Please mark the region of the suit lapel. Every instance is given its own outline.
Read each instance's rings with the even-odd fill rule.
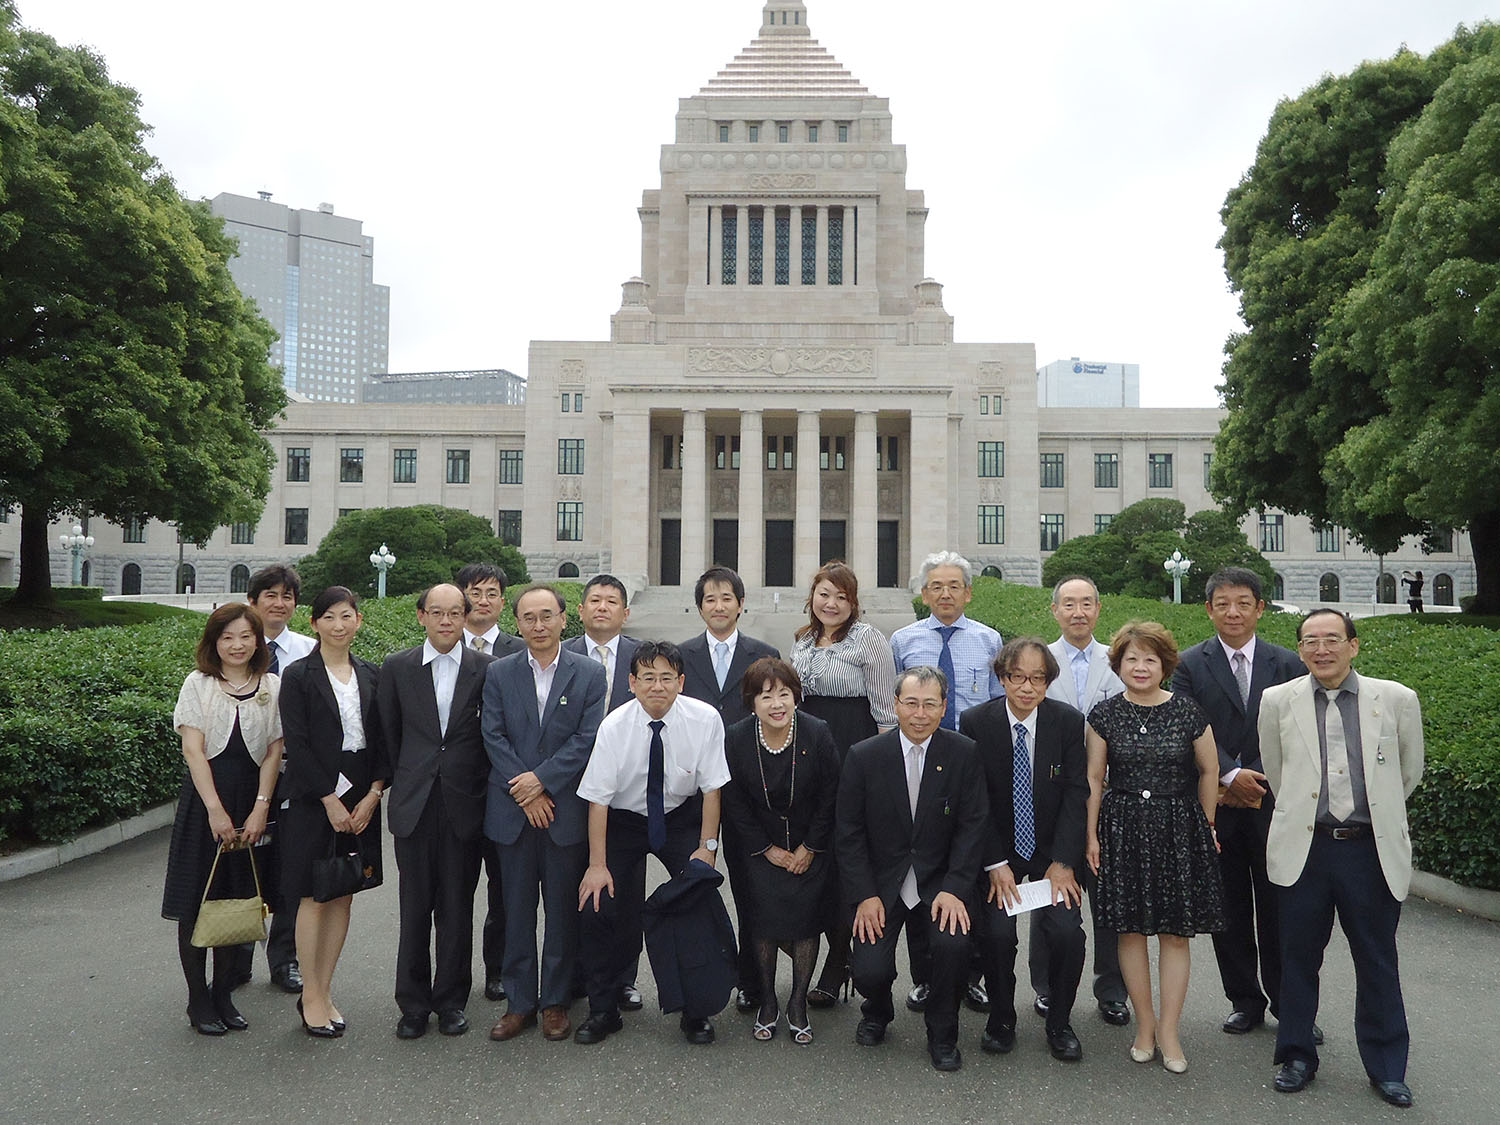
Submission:
[[[1313,678],[1309,675],[1298,683],[1290,702],[1290,710],[1313,766],[1315,776],[1322,776],[1322,755],[1316,718],[1314,684]]]
[[[1357,694],[1360,729],[1361,755],[1366,796],[1368,802],[1372,784],[1376,776],[1380,737],[1382,704],[1379,688],[1369,679],[1361,677]]]
[[[1094,698],[1109,669],[1108,650],[1095,641],[1091,644],[1084,696],[1076,705],[1078,710],[1087,714],[1087,702]]]
[[[899,808],[898,820],[907,830],[909,839],[914,829],[914,818],[912,814],[906,776],[904,748],[899,733],[893,730],[890,735],[889,775],[895,792],[898,796],[897,804]],[[920,812],[920,790],[918,811]]]
[[[412,689],[415,693],[417,713],[421,715],[435,744],[439,744],[443,741],[442,729],[438,714],[432,669],[422,661],[423,649],[419,647],[414,652],[412,677]]]
[[[1205,642],[1205,659],[1211,673],[1233,707],[1241,714],[1245,714],[1245,705],[1241,699],[1238,681],[1235,678],[1222,644],[1215,636]],[[1256,669],[1260,664],[1258,660],[1252,664],[1252,694],[1254,689],[1254,680]],[[1261,646],[1257,644],[1257,655],[1260,655]]]
[[[541,724],[543,728],[551,721],[558,706],[559,700],[563,698],[577,670],[571,661],[565,661],[563,655],[560,651],[557,658],[558,663],[542,715]]]
[[[946,788],[942,782],[942,774],[947,761],[946,746],[939,736],[940,732],[935,732],[929,742],[925,757],[921,783],[919,789],[916,815],[913,819],[913,834],[933,813],[933,805],[939,805],[946,800]],[[903,788],[905,779],[903,767]]]
[[[359,682],[361,711],[361,720],[368,737],[368,733],[371,729],[372,713],[376,692],[378,672],[373,665],[356,659],[354,663],[355,672]]]
[[[306,658],[311,664],[315,664],[316,673],[311,676],[315,690],[320,696],[335,716],[340,715],[340,709],[329,680],[327,667],[322,658],[321,650],[316,650]]]
[[[479,656],[472,649],[463,649],[460,656],[460,666],[454,689],[453,701],[450,707],[449,723],[450,727],[464,708],[472,706],[474,694],[482,684],[483,675]],[[436,706],[434,693],[434,710]]]

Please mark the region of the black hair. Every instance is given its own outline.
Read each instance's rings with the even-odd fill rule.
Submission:
[[[697,580],[694,591],[695,605],[701,609],[703,601],[706,584],[710,582],[728,583],[737,601],[743,603],[745,599],[745,587],[742,578],[731,568],[720,566],[714,566],[705,571]]]
[[[632,656],[630,670],[632,676],[637,675],[642,669],[650,666],[660,659],[666,659],[679,677],[683,675],[685,666],[683,658],[678,646],[668,641],[657,641],[647,640],[640,643]]]
[[[310,614],[311,620],[316,620],[325,614],[331,608],[342,603],[347,603],[358,612],[358,597],[353,591],[344,586],[334,585],[326,588],[318,594],[312,603]]]
[[[585,599],[590,590],[597,586],[601,586],[615,589],[619,591],[622,605],[628,606],[628,592],[622,581],[614,575],[605,573],[594,576],[585,585],[583,595]]]
[[[1232,566],[1223,568],[1213,573],[1207,580],[1205,588],[1205,601],[1211,603],[1216,590],[1223,587],[1246,587],[1251,590],[1257,603],[1263,600],[1261,576],[1246,568]]]
[[[1023,636],[1007,641],[995,657],[992,666],[996,676],[1002,678],[1015,667],[1024,651],[1033,650],[1041,654],[1049,687],[1060,676],[1060,668],[1055,656],[1042,638],[1035,636]]]
[[[299,574],[292,566],[284,564],[271,564],[258,570],[250,577],[247,589],[247,600],[253,604],[262,593],[277,585],[283,585],[292,593],[294,600],[300,597],[301,581]]]
[[[454,582],[462,590],[487,580],[497,580],[503,596],[508,584],[508,579],[504,569],[496,565],[484,562],[467,564],[458,570]]]
[[[1346,639],[1354,639],[1357,635],[1354,618],[1349,613],[1329,607],[1318,607],[1307,612],[1298,623],[1296,635],[1299,643],[1302,639],[1303,627],[1311,618],[1322,615],[1331,615],[1339,617],[1343,621],[1346,632]]]
[[[556,601],[559,611],[566,615],[566,601],[563,594],[554,586],[544,583],[536,583],[527,586],[518,592],[512,600],[512,610],[518,614],[520,604],[523,598],[532,592],[543,591],[550,593]]]

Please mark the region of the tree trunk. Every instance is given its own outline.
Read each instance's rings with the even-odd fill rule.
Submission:
[[[1477,514],[1470,522],[1468,530],[1473,553],[1476,576],[1476,594],[1472,607],[1473,614],[1500,615],[1500,509]]]
[[[53,601],[48,538],[50,521],[44,508],[23,504],[21,518],[20,571],[17,588],[12,605],[49,606]]]

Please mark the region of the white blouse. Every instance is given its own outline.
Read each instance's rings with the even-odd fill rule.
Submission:
[[[338,705],[343,732],[342,751],[357,751],[365,749],[366,743],[362,720],[359,685],[357,672],[352,668],[348,684],[339,681],[332,670],[325,670]]]
[[[895,666],[890,643],[878,629],[866,622],[861,621],[854,624],[842,640],[826,647],[818,647],[812,633],[796,641],[791,656],[791,661],[801,679],[804,695],[845,698],[862,696],[868,698],[872,719],[878,727],[885,729],[896,725],[894,706],[895,682]]]
[[[259,765],[263,762],[270,744],[283,738],[281,719],[278,705],[280,680],[276,674],[267,673],[262,676],[256,694],[240,702],[224,691],[216,678],[194,671],[187,676],[181,688],[173,716],[174,729],[192,728],[202,731],[205,737],[205,757],[214,758],[226,748],[238,715],[241,733],[251,758]]]

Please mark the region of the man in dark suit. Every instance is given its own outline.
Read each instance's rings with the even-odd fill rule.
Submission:
[[[681,644],[685,681],[684,694],[716,707],[726,728],[748,715],[739,689],[744,672],[757,658],[781,656],[775,647],[739,632],[737,624],[744,610],[745,588],[741,577],[734,570],[717,565],[702,573],[695,586],[694,599],[707,630]],[[744,1013],[760,1006],[759,972],[754,953],[754,943],[745,938],[754,931],[750,910],[751,895],[744,883],[744,871],[751,860],[726,826],[724,838],[724,852],[736,913],[739,938],[739,985],[736,991],[736,1009]]]
[[[1226,1033],[1243,1034],[1263,1024],[1267,1007],[1275,1017],[1279,1010],[1281,964],[1276,893],[1266,873],[1266,843],[1274,804],[1262,768],[1256,721],[1264,689],[1296,678],[1306,672],[1296,653],[1257,638],[1254,630],[1265,609],[1259,576],[1245,568],[1229,567],[1212,574],[1206,583],[1207,611],[1217,635],[1184,651],[1173,677],[1172,689],[1192,697],[1207,715],[1218,749],[1222,791],[1215,820],[1224,887],[1227,928],[1212,938],[1225,993],[1233,1009],[1222,1025]]]
[[[898,728],[852,746],[842,771],[837,806],[836,846],[845,906],[853,912],[853,942],[850,963],[855,988],[865,997],[855,1039],[863,1047],[881,1044],[894,1014],[892,986],[896,978],[896,946],[902,926],[928,926],[932,961],[925,1017],[930,1058],[935,1069],[952,1072],[962,1065],[957,1043],[958,1013],[970,955],[970,910],[980,871],[988,804],[983,772],[973,742],[964,735],[940,729],[946,706],[947,683],[938,669],[921,665],[899,674],[895,699]]]
[[[424,591],[418,600],[419,618],[427,635],[423,645],[392,654],[382,665],[378,691],[378,712],[393,771],[389,816],[399,873],[399,937],[395,996],[402,1013],[396,1029],[399,1038],[414,1039],[425,1034],[430,1013],[438,1012],[440,1033],[458,1036],[469,1029],[465,1009],[472,983],[472,920],[490,767],[481,735],[480,704],[485,670],[493,658],[461,644],[468,600],[457,586],[442,584]],[[434,975],[430,941],[436,923],[436,970]]]
[[[1005,685],[1006,695],[967,710],[960,717],[959,731],[974,739],[986,776],[990,810],[984,853],[986,905],[982,906],[978,935],[983,951],[991,1010],[980,1046],[989,1053],[1007,1053],[1015,1046],[1015,960],[1018,946],[1017,917],[1006,913],[1007,905],[1020,905],[1019,882],[1040,879],[1051,880],[1052,905],[1033,910],[1033,939],[1046,943],[1048,964],[1046,1037],[1052,1056],[1063,1061],[1081,1060],[1082,1048],[1069,1020],[1083,970],[1086,941],[1081,918],[1081,890],[1077,875],[1083,868],[1089,788],[1082,713],[1046,694],[1059,673],[1057,660],[1041,638],[1029,637],[1008,641],[996,659],[996,673]]]
[[[578,948],[577,888],[587,865],[587,805],[577,797],[577,784],[588,761],[604,711],[606,688],[604,670],[593,660],[562,648],[561,637],[566,621],[566,602],[556,588],[540,585],[521,592],[514,610],[528,650],[491,663],[487,671],[483,696],[482,729],[491,767],[484,834],[499,846],[507,924],[504,981],[510,1009],[491,1029],[491,1038],[503,1042],[536,1025],[540,1006],[543,1035],[549,1040],[565,1040],[573,1030],[566,1012],[572,1000]],[[536,936],[539,887],[546,912],[539,987]]]
[[[499,617],[506,604],[507,576],[502,568],[488,563],[470,563],[459,570],[454,581],[469,599],[469,609],[464,622],[463,644],[497,658],[524,650],[526,646],[521,639],[499,629]],[[484,997],[493,1001],[505,999],[502,971],[504,960],[506,923],[499,855],[492,840],[485,836],[481,845],[487,888],[487,909],[482,931],[482,955],[485,968]]]

